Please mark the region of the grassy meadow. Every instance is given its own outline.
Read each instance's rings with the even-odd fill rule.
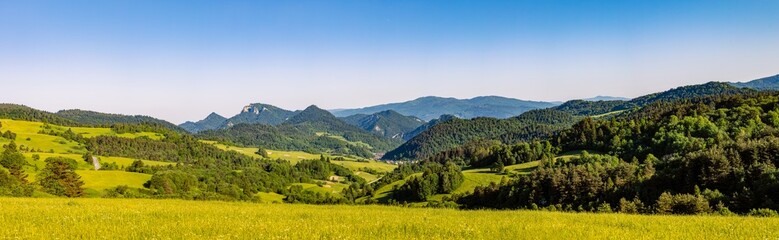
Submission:
[[[327,206],[283,204],[257,204],[233,202],[214,202],[171,200],[126,199],[0,198],[0,220],[3,224],[0,233],[4,238],[56,239],[170,239],[233,239],[237,238],[264,239],[659,239],[767,239],[779,236],[779,218],[701,216],[678,216],[570,213],[535,211],[466,211],[443,209],[337,205]]]

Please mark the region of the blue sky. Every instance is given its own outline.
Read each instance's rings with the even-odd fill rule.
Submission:
[[[52,111],[75,108],[117,113],[150,115],[178,123],[202,118],[213,111],[230,117],[248,103],[263,102],[290,109],[301,109],[312,103],[324,108],[348,108],[408,100],[429,95],[464,98],[485,95],[498,95],[522,99],[555,101],[604,95],[633,97],[678,86],[713,81],[745,81],[779,73],[779,0],[740,1],[322,1],[68,1],[0,0],[0,85],[4,90],[0,100]]]

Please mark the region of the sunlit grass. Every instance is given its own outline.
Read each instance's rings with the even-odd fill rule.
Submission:
[[[514,239],[772,239],[779,235],[779,218],[700,216],[657,216],[610,214],[568,213],[533,211],[463,211],[446,209],[408,208],[381,206],[351,206],[347,205],[323,206],[288,204],[261,204],[226,202],[207,202],[176,200],[123,199],[80,199],[46,198],[42,199],[0,198],[0,220],[4,226],[0,228],[0,236],[8,238],[51,239],[95,238],[106,239],[228,239],[232,238],[253,239]]]

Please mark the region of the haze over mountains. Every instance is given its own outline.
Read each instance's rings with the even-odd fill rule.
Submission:
[[[332,110],[333,114],[339,117],[344,117],[356,114],[369,114],[389,110],[393,110],[404,115],[417,117],[428,122],[443,115],[451,115],[461,118],[487,117],[506,118],[520,114],[533,109],[546,108],[556,105],[555,103],[536,101],[529,101],[496,96],[485,96],[468,99],[445,98],[429,96],[405,102],[385,104],[356,109],[346,109]]]

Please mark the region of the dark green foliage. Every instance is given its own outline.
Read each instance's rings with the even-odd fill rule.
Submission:
[[[382,137],[392,139],[407,139],[406,135],[425,123],[424,121],[415,117],[405,116],[391,110],[388,110],[368,115],[364,114],[358,114],[342,118],[345,122]]]
[[[269,158],[269,154],[268,153],[264,148],[260,147],[259,147],[257,151],[255,153],[260,156],[264,158]]]
[[[666,193],[661,194],[657,201],[656,208],[657,213],[664,214],[701,214],[711,212],[708,201],[702,195],[680,194],[673,195],[666,192]]]
[[[553,159],[560,150],[552,146],[550,142],[544,141],[523,142],[509,145],[503,144],[498,141],[490,141],[482,140],[468,143],[459,147],[438,153],[424,160],[441,163],[452,162],[461,166],[468,166],[474,168],[491,167],[499,163],[504,166],[506,166],[538,160]]]
[[[11,140],[15,140],[17,135],[9,130],[6,131],[1,133],[0,136],[0,137],[5,138]]]
[[[625,103],[624,101],[615,100],[613,101],[593,101],[575,100],[571,100],[553,108],[555,109],[579,116],[589,116],[602,114],[614,111],[615,108]]]
[[[426,123],[421,125],[415,129],[411,131],[404,134],[403,141],[407,141],[415,137],[425,131],[440,123],[454,119],[458,118],[452,115],[443,115],[439,117],[439,118],[431,120]]]
[[[199,137],[206,139],[232,143],[243,146],[259,146],[266,149],[289,150],[297,150],[315,153],[326,152],[344,155],[354,155],[369,158],[373,157],[372,151],[384,151],[397,144],[399,140],[395,141],[383,139],[342,121],[336,118],[328,112],[312,106],[294,116],[284,123],[277,126],[258,124],[239,124],[226,129],[204,131],[198,134]],[[337,139],[331,136],[339,136],[351,142],[362,142],[370,145],[372,149],[358,144],[354,144]]]
[[[495,140],[508,144],[547,137],[557,131],[567,128],[578,119],[569,113],[551,109],[529,111],[517,117],[508,119],[478,118],[468,120],[454,119],[440,123],[410,140],[399,147],[385,154],[382,158],[389,160],[412,159],[425,159],[439,152],[454,148],[469,142],[482,139]]]
[[[168,171],[162,171],[154,174],[149,182],[149,188],[162,195],[185,195],[194,189],[198,187],[198,180],[196,176],[180,170],[172,170]]]
[[[604,203],[626,208],[625,212],[649,212],[648,206],[640,207],[638,203],[655,203],[655,210],[661,213],[692,214],[716,211],[725,214],[731,212],[744,213],[757,208],[779,209],[779,169],[779,93],[746,93],[707,96],[667,102],[656,102],[637,111],[609,120],[584,119],[558,135],[557,140],[564,151],[589,150],[606,153],[610,156],[584,154],[567,162],[546,162],[535,172],[503,185],[477,189],[473,194],[459,199],[466,207],[520,208],[543,207],[559,204],[563,206],[569,205],[574,209],[593,210]],[[623,200],[632,199],[635,207]]]
[[[38,134],[45,134],[54,136],[58,136],[66,139],[72,141],[83,143],[85,142],[85,138],[80,134],[78,134],[74,132],[69,128],[65,131],[59,131],[50,126],[52,125],[44,124],[43,129],[39,130]]]
[[[747,215],[751,216],[762,217],[779,217],[779,213],[775,210],[765,208],[762,208],[758,209],[751,209]]]
[[[636,107],[642,107],[657,102],[669,102],[677,100],[696,98],[706,96],[733,95],[755,92],[753,90],[745,89],[741,89],[731,86],[726,83],[714,82],[710,82],[705,84],[685,86],[676,88],[663,92],[642,96],[631,100],[616,108],[617,109],[630,109]]]
[[[258,166],[257,160],[233,151],[223,151],[212,145],[200,142],[193,137],[186,135],[169,135],[160,141],[141,137],[133,139],[127,138],[108,136],[100,136],[88,139],[86,148],[96,155],[107,156],[116,156],[132,158],[173,162],[209,168],[218,167],[224,167],[232,169],[238,169],[242,167]]]
[[[729,83],[730,85],[741,88],[747,88],[759,90],[779,90],[779,75],[774,75],[776,76],[772,76],[751,81],[743,83]]]
[[[303,190],[301,186],[293,186],[288,189],[285,194],[284,202],[289,203],[295,203],[318,204],[344,204],[349,202],[346,198],[336,196],[332,194],[328,193],[312,192],[314,191]]]
[[[82,188],[84,184],[79,175],[75,171],[77,168],[77,161],[72,159],[61,157],[52,157],[45,160],[46,166],[38,175],[39,182],[43,190],[48,193],[59,196],[74,197],[81,197],[84,193],[84,189]]]
[[[0,119],[8,119],[21,120],[42,122],[47,123],[59,125],[72,126],[76,126],[77,124],[75,121],[59,116],[55,114],[44,111],[34,109],[23,105],[11,104],[0,104]]]
[[[72,121],[81,126],[102,126],[107,127],[116,124],[148,124],[179,132],[184,132],[184,130],[176,125],[166,121],[147,116],[138,115],[132,116],[127,115],[103,113],[83,110],[74,109],[72,110],[63,110],[56,113],[57,115]],[[57,123],[49,122],[55,124]]]
[[[0,155],[0,175],[0,196],[15,196],[19,197],[24,196],[31,196],[33,192],[33,186],[28,184],[27,177],[22,168],[26,163],[24,156],[19,152],[14,142],[8,144],[3,146],[3,151]]]
[[[427,164],[422,177],[413,177],[397,189],[394,190],[392,195],[393,199],[400,201],[426,201],[427,198],[435,194],[444,194],[453,192],[456,188],[460,186],[464,180],[464,176],[460,171],[459,167],[452,163],[448,163],[444,165],[436,164]]]

